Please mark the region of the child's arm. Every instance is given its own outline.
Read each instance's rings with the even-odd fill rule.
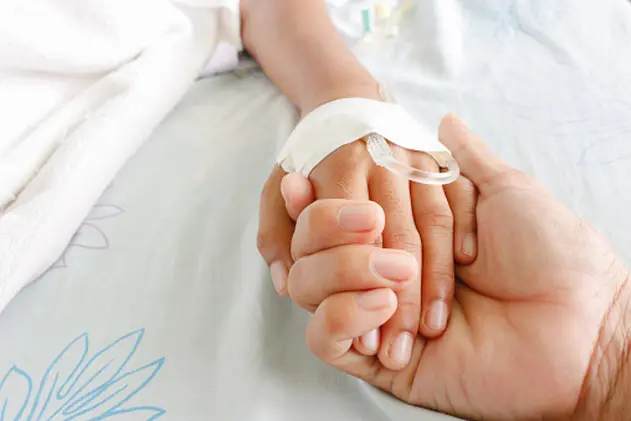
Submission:
[[[421,270],[398,294],[399,307],[392,319],[379,331],[372,332],[362,340],[371,345],[381,343],[379,354],[384,366],[396,370],[406,366],[410,356],[412,339],[419,332],[428,337],[437,337],[444,330],[450,310],[454,286],[454,258],[461,263],[470,263],[476,256],[475,223],[475,189],[463,179],[445,188],[416,184],[375,165],[362,142],[355,142],[340,148],[323,160],[310,175],[316,198],[342,198],[377,202],[385,211],[385,227],[382,237],[382,247],[407,251],[415,257]],[[242,0],[243,31],[244,45],[261,65],[264,71],[305,115],[319,105],[344,97],[359,97],[379,99],[379,84],[353,55],[330,21],[324,0]],[[280,190],[283,171],[278,166],[270,177],[262,195],[259,247],[271,269],[275,284],[281,294],[286,294],[286,276],[293,263],[289,248],[294,225],[287,215]],[[426,155],[398,149],[396,153],[401,160],[430,171],[436,171],[435,162]],[[400,264],[395,258],[378,261],[374,270],[391,279],[402,275]],[[349,230],[362,230],[350,216]]]
[[[379,88],[377,82],[349,51],[330,20],[323,0],[242,0],[243,29],[242,34],[245,46],[263,68],[267,75],[300,110],[303,115],[320,105],[335,99],[347,97],[361,97],[379,99]]]

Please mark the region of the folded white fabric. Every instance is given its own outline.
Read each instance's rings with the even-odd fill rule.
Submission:
[[[307,178],[313,169],[325,158],[340,147],[363,138],[372,133],[377,133],[390,141],[406,149],[425,152],[433,157],[443,168],[451,157],[449,150],[437,140],[437,134],[419,124],[398,104],[360,98],[346,98],[330,102],[319,107],[306,116],[293,131],[278,158],[278,162],[286,172],[300,172]]]
[[[201,72],[212,73],[213,63],[224,69],[227,59],[211,60],[218,43],[230,45],[233,49],[223,50],[224,55],[231,56],[241,49],[238,0],[63,0],[4,0],[0,6],[0,311],[29,282],[41,274],[57,259],[83,219],[119,169],[138,148],[164,116],[174,107]]]

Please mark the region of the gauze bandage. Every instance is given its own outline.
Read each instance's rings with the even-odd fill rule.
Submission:
[[[306,116],[294,129],[279,156],[278,162],[286,172],[300,172],[307,178],[313,169],[327,156],[342,146],[360,140],[365,142],[368,151],[376,164],[418,183],[443,185],[455,181],[459,175],[459,169],[449,150],[437,140],[436,136],[420,125],[398,104],[360,98],[346,98],[327,103],[319,107]],[[423,152],[433,157],[443,171],[439,172],[426,171],[408,166],[395,158],[391,151],[388,141],[405,149]]]

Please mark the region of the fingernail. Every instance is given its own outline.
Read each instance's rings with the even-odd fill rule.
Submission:
[[[380,289],[367,292],[360,294],[358,298],[358,304],[363,308],[367,310],[377,310],[388,307],[393,305],[393,294],[391,290],[385,289]]]
[[[462,120],[458,117],[454,115],[451,115],[451,120],[456,128],[463,131],[467,131],[468,130],[466,126]]]
[[[447,304],[442,300],[436,300],[431,303],[427,312],[425,316],[425,323],[427,327],[434,330],[441,331],[445,328],[447,321]]]
[[[367,205],[360,205],[343,207],[338,214],[338,225],[344,230],[350,232],[363,232],[372,230],[376,224],[376,210],[374,205],[365,204]]]
[[[374,329],[362,336],[360,339],[365,348],[373,352],[377,351],[379,347],[379,329]]]
[[[398,364],[402,366],[407,365],[410,359],[411,355],[413,342],[414,338],[409,332],[403,332],[397,337],[391,347],[390,357]]]
[[[383,250],[379,250],[374,252],[371,259],[372,268],[378,276],[391,280],[398,281],[407,280],[413,277],[416,272],[416,260],[410,255],[403,252]]]
[[[475,245],[476,240],[474,235],[472,234],[468,234],[463,238],[462,251],[463,253],[469,256],[473,257],[475,253]]]
[[[284,179],[283,180],[280,186],[281,196],[282,196],[285,203],[287,206],[287,202],[286,189]]]
[[[287,284],[287,280],[288,272],[286,267],[282,261],[274,261],[270,266],[270,270],[273,284],[277,292],[280,294],[285,291]]]

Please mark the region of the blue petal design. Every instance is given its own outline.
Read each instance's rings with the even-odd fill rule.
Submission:
[[[125,212],[121,207],[116,205],[102,204],[97,204],[93,206],[90,212],[86,218],[86,220],[91,221],[104,219],[117,216]]]
[[[145,407],[138,407],[129,409],[112,412],[96,418],[91,419],[91,421],[95,421],[105,419],[115,419],[115,421],[139,421],[137,420],[153,421],[159,418],[167,412],[161,408]]]
[[[144,328],[126,335],[118,339],[100,351],[89,360],[81,371],[78,381],[79,387],[68,400],[70,403],[82,397],[98,391],[118,376],[135,353],[144,335]]]
[[[95,414],[96,409],[103,414],[111,414],[131,399],[151,381],[157,374],[165,363],[163,358],[144,366],[123,375],[115,379],[98,390],[86,395],[71,403],[64,412],[64,415],[73,415],[67,419],[71,420],[86,413]]]
[[[118,339],[102,349],[89,359],[89,335],[84,333],[71,342],[53,361],[42,378],[32,404],[29,408],[33,386],[30,375],[14,366],[0,383],[0,421],[61,421],[80,420],[91,421],[113,418],[121,421],[142,419],[149,421],[155,420],[167,412],[163,409],[151,406],[123,407],[157,376],[166,359],[162,358],[132,370],[127,369],[129,362],[136,352],[144,336],[144,329],[140,329]]]
[[[109,240],[100,228],[92,223],[84,222],[73,237],[69,246],[81,247],[88,249],[101,250],[109,248]]]
[[[90,212],[82,224],[72,238],[62,255],[51,267],[51,269],[59,269],[67,267],[67,258],[69,252],[73,247],[94,250],[103,250],[109,248],[109,240],[103,230],[97,225],[97,221],[118,216],[124,213],[124,209],[117,205],[100,203],[93,206]]]
[[[66,251],[64,251],[62,255],[60,257],[51,267],[51,269],[57,269],[66,268],[67,266],[65,261],[66,255]]]
[[[20,420],[28,404],[33,387],[31,378],[28,374],[14,365],[8,372],[0,383],[0,421],[16,421]],[[16,396],[15,390],[25,392]]]
[[[87,332],[78,337],[62,350],[62,352],[55,358],[42,378],[39,389],[36,396],[28,421],[34,420],[49,419],[58,409],[64,405],[64,400],[78,379],[78,373],[83,364],[88,353],[89,342]]]

